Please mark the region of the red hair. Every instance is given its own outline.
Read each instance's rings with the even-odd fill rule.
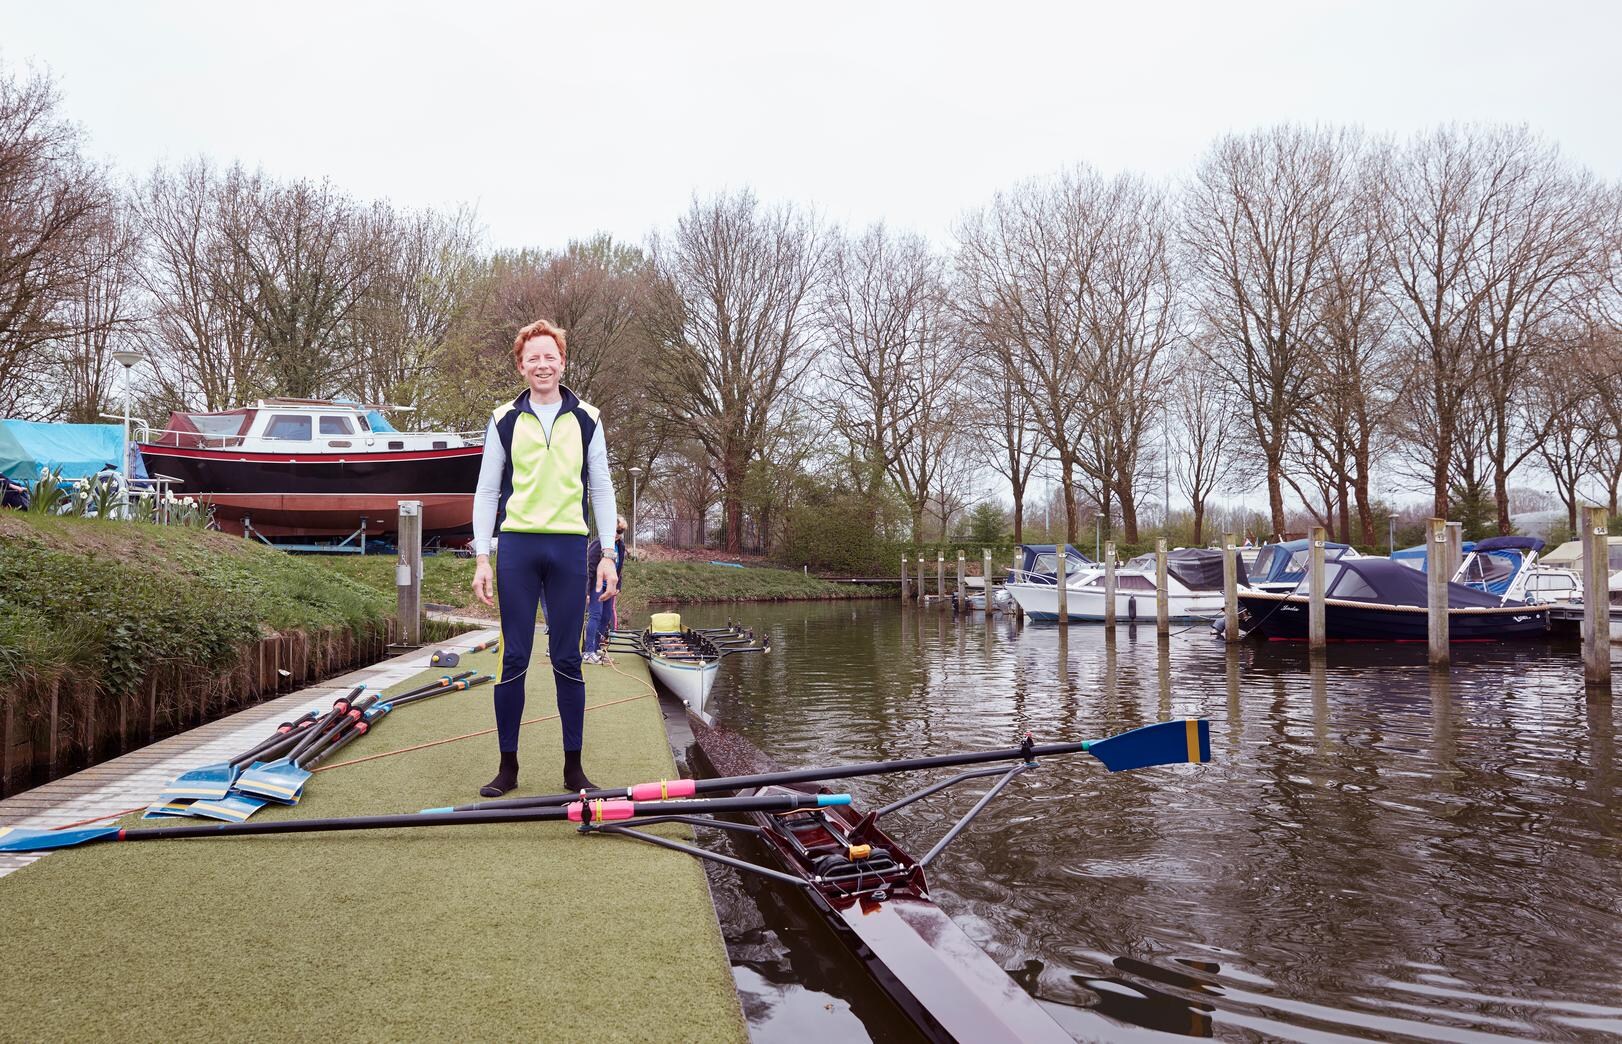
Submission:
[[[530,340],[542,336],[549,336],[555,341],[561,358],[566,362],[567,356],[566,332],[547,319],[538,319],[522,327],[516,334],[512,351],[515,367],[520,362],[525,344]]]

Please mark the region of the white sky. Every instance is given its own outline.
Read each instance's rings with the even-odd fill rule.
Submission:
[[[1444,121],[1527,121],[1606,179],[1622,175],[1621,5],[1613,3],[1177,3],[1173,4],[523,3],[157,3],[0,0],[0,63],[43,65],[60,81],[67,113],[87,130],[92,151],[131,173],[198,155],[262,166],[276,177],[329,177],[345,191],[406,206],[474,204],[494,246],[555,246],[600,230],[634,241],[675,219],[693,194],[749,186],[764,198],[813,204],[834,221],[884,221],[944,240],[957,216],[1003,186],[1080,161],[1173,179],[1187,170],[1217,134],[1283,121],[1357,123],[1372,131],[1405,134]]]

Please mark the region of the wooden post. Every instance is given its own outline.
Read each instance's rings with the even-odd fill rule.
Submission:
[[[985,599],[985,622],[990,623],[994,609],[993,595],[992,558],[990,549],[982,548],[982,571]]]
[[[917,562],[917,599],[920,605],[924,604],[927,596],[926,561],[924,554],[920,551]]]
[[[943,600],[946,593],[945,582],[945,565],[944,552],[937,550],[936,570],[937,574],[937,596]]]
[[[1444,519],[1432,518],[1427,522],[1427,582],[1429,661],[1433,668],[1448,666],[1450,661],[1448,600],[1448,525]]]
[[[1447,569],[1446,576],[1451,581],[1462,565],[1463,558],[1462,543],[1462,522],[1447,522]]]
[[[1582,572],[1584,609],[1581,628],[1585,682],[1590,696],[1601,696],[1607,700],[1611,692],[1611,668],[1608,539],[1607,532],[1607,509],[1603,507],[1584,507],[1581,536],[1583,547]]]
[[[956,605],[957,611],[962,612],[967,611],[965,579],[965,553],[960,548],[957,552],[956,592]]]
[[[901,557],[900,579],[901,589],[901,598],[903,605],[908,601],[909,597],[908,564],[908,558],[904,553]]]
[[[1020,572],[1022,565],[1022,555],[1021,548],[1016,545],[1012,557],[1012,571],[1009,578],[1016,581],[1025,579]],[[1016,599],[1011,601],[1011,606],[1015,616],[1016,622],[1022,622],[1024,614],[1023,608]]]
[[[1321,526],[1313,526],[1310,531],[1308,584],[1309,582],[1309,649],[1323,649],[1326,643],[1325,568],[1325,529]]]
[[[1167,591],[1168,575],[1168,557],[1166,541],[1163,537],[1156,540],[1156,619],[1157,635],[1169,637],[1169,596]]]
[[[1061,628],[1067,628],[1069,623],[1067,578],[1068,572],[1068,543],[1056,544],[1055,580],[1056,584],[1056,619]],[[1065,656],[1063,644],[1061,646],[1061,659]]]
[[[1116,577],[1115,544],[1111,541],[1104,544],[1104,622],[1107,634],[1113,634],[1116,621]]]
[[[1236,554],[1237,550],[1235,533],[1225,533],[1222,539],[1223,553],[1224,617],[1225,628],[1224,637],[1226,642],[1232,643],[1240,640],[1238,618]]]
[[[414,648],[421,645],[421,590],[422,570],[421,547],[422,529],[421,502],[414,500],[398,501],[397,541],[398,553],[396,572],[397,602],[397,616],[401,625],[400,644]]]

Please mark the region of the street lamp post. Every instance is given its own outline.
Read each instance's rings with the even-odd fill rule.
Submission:
[[[643,469],[637,466],[633,466],[627,470],[632,480],[633,491],[630,525],[631,523],[631,546],[630,553],[635,555],[637,538],[637,493],[638,479],[643,473]]]
[[[1394,553],[1395,535],[1395,524],[1396,516],[1394,513],[1388,516],[1388,556]]]
[[[124,511],[125,517],[129,516],[129,500],[131,464],[130,439],[131,383],[131,371],[134,365],[144,361],[145,357],[139,350],[121,349],[112,353],[115,360],[123,367],[124,379],[123,439],[122,443],[123,457],[120,470],[123,489]]]

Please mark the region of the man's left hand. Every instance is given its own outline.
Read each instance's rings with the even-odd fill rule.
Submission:
[[[619,583],[616,568],[606,556],[599,564],[596,576],[595,588],[598,592],[598,601],[605,602],[617,595]]]

